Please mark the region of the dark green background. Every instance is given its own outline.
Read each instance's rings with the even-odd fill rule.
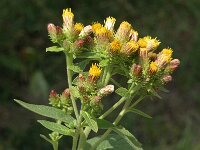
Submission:
[[[31,113],[20,107],[13,102],[13,98],[22,99],[32,103],[43,104],[48,102],[48,94],[51,89],[55,89],[60,92],[66,87],[66,77],[64,56],[62,54],[46,53],[45,48],[52,45],[48,38],[46,25],[50,22],[60,25],[62,24],[62,9],[71,7],[75,15],[76,21],[82,22],[86,25],[94,21],[99,21],[102,23],[107,16],[114,16],[117,20],[116,27],[123,20],[129,21],[138,32],[140,36],[150,35],[161,40],[161,48],[171,46],[174,50],[174,57],[181,59],[181,66],[174,75],[174,80],[167,87],[171,93],[161,94],[164,100],[146,100],[138,106],[140,109],[154,117],[151,120],[143,118],[134,114],[126,115],[122,124],[133,132],[143,144],[144,149],[149,150],[200,150],[200,144],[199,140],[200,134],[200,97],[199,93],[200,89],[200,31],[200,0],[194,0],[116,0],[75,0],[71,1],[61,0],[1,0],[0,3],[0,150],[34,150],[51,149],[50,145],[44,141],[39,137],[39,133],[49,134],[47,130],[42,128],[36,121],[40,117]],[[71,145],[71,138],[64,138],[61,142],[61,149],[68,149]],[[113,102],[112,98],[106,100],[106,109]]]

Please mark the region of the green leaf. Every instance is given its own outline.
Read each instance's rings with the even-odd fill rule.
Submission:
[[[70,89],[70,91],[73,96],[73,97],[78,98],[80,97],[80,95],[77,87],[72,86]]]
[[[89,126],[93,131],[97,133],[98,131],[98,126],[96,121],[94,117],[93,117],[88,113],[86,111],[82,111],[82,114],[85,119],[85,120]]]
[[[46,128],[52,131],[57,132],[63,135],[68,135],[73,136],[75,132],[75,130],[74,129],[70,129],[63,125],[57,123],[44,120],[38,120],[38,122]]]
[[[113,131],[120,135],[123,139],[124,137],[124,140],[128,141],[126,142],[128,143],[135,149],[141,148],[141,143],[135,138],[133,134],[132,134],[127,130],[123,127],[115,127],[117,128],[113,128]]]
[[[128,112],[132,112],[140,115],[147,118],[151,119],[152,117],[145,113],[140,110],[133,108],[132,108],[128,110]]]
[[[71,70],[74,72],[78,73],[84,71],[82,70],[81,69],[79,66],[74,65],[70,65],[69,68]]]
[[[109,59],[104,59],[100,61],[99,65],[100,67],[104,67],[108,65],[109,61]]]
[[[50,47],[46,48],[46,52],[49,52],[47,51],[52,52],[59,52],[64,51],[64,48],[55,46]]]
[[[40,137],[46,140],[47,142],[52,143],[52,140],[46,137],[45,135],[41,134],[40,133]]]
[[[108,149],[110,150],[142,150],[142,148],[137,148],[137,147],[134,149],[133,148],[126,140],[119,135],[115,134],[112,134],[108,135],[106,139],[100,143],[96,149],[97,150],[108,150]],[[100,138],[102,136],[98,136],[88,140],[86,145],[85,145],[84,149],[90,149],[92,145],[96,143]]]
[[[158,94],[153,88],[148,90],[150,91],[149,92],[153,95],[159,98],[160,99],[161,99],[163,98],[159,95]]]
[[[97,120],[98,128],[103,129],[107,129],[115,127],[112,123],[106,120],[102,119],[97,119],[96,122]]]
[[[22,101],[14,99],[16,100],[13,101],[15,101],[22,106],[27,109],[40,115],[51,118],[59,120],[65,122],[69,123],[74,121],[75,119],[70,115],[68,115],[63,111],[59,109],[53,107],[42,105],[38,105],[26,103]]]
[[[123,97],[124,95],[125,97],[125,94],[129,91],[125,88],[122,87],[118,88],[115,92],[119,95]]]
[[[75,64],[80,67],[81,70],[84,70],[87,65],[90,61],[90,59],[86,59],[86,60],[81,61]]]

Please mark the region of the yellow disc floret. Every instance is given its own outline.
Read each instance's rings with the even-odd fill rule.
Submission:
[[[150,72],[153,73],[157,72],[158,68],[158,66],[156,62],[151,62],[149,68]]]
[[[76,23],[74,27],[74,31],[79,34],[84,27],[85,26],[81,23]]]
[[[92,24],[92,28],[94,33],[96,33],[97,29],[101,28],[102,26],[100,23],[96,22]]]
[[[131,28],[132,28],[131,24],[126,21],[123,21],[120,25],[116,33],[116,38],[117,38],[121,41],[123,42],[128,40],[130,35]]]
[[[115,53],[119,51],[121,48],[121,42],[118,40],[117,39],[113,40],[110,44],[110,49],[111,53]]]
[[[159,40],[158,41],[155,37],[154,39],[149,36],[147,36],[143,38],[140,38],[138,41],[139,46],[142,48],[147,48],[149,50],[154,50],[158,47],[160,43]]]
[[[64,9],[63,12],[62,16],[63,18],[63,28],[64,32],[66,32],[67,33],[72,31],[74,23],[74,14],[72,13],[70,8],[66,9]]]
[[[98,78],[100,76],[101,72],[102,69],[95,63],[96,64],[92,64],[92,66],[91,66],[89,71],[89,75],[93,77],[91,78],[96,78],[94,77]]]
[[[121,52],[122,53],[128,56],[129,56],[138,50],[139,46],[140,45],[136,44],[138,43],[132,40],[128,42],[122,47]]]
[[[112,35],[111,31],[105,28],[106,27],[100,27],[102,28],[97,28],[96,31],[96,36],[98,41],[102,42],[109,41],[111,39]]]
[[[158,55],[158,57],[156,61],[157,62],[159,67],[162,67],[168,63],[172,60],[172,56],[173,50],[170,48],[166,48],[162,50]]]

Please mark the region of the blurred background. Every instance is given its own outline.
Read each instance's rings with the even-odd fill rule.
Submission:
[[[166,86],[171,92],[166,94],[160,93],[163,99],[145,100],[139,106],[139,108],[153,117],[153,119],[148,119],[132,114],[127,115],[122,122],[125,127],[131,130],[143,145],[144,149],[149,150],[200,150],[200,144],[199,140],[200,136],[200,59],[200,0],[142,0],[138,1],[128,0],[78,0],[74,1],[64,0],[28,0],[21,0],[13,1],[1,0],[0,3],[0,150],[29,150],[52,149],[49,144],[39,137],[39,133],[48,135],[48,130],[44,129],[35,121],[41,117],[24,109],[13,102],[14,97],[31,103],[44,104],[48,104],[48,94],[51,89],[55,89],[59,92],[66,88],[66,76],[64,55],[61,53],[46,53],[45,48],[53,45],[49,40],[46,28],[47,24],[51,22],[57,25],[62,25],[62,9],[71,7],[74,13],[76,21],[83,22],[85,26],[93,21],[98,21],[102,23],[107,16],[113,16],[117,19],[116,27],[124,20],[130,22],[139,33],[140,36],[150,35],[158,38],[162,42],[161,48],[171,46],[174,50],[174,58],[180,58],[181,62],[181,67],[175,72],[173,81]],[[71,138],[62,138],[60,145],[60,149],[70,149],[71,145]],[[109,108],[110,99],[106,108]]]

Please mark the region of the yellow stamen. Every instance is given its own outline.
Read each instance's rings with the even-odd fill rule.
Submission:
[[[157,38],[154,39],[149,36],[145,36],[147,37],[141,38],[139,39],[138,43],[141,48],[147,48],[149,50],[154,50],[158,47],[160,43],[159,40],[155,39]]]
[[[110,43],[110,48],[111,52],[115,52],[114,53],[119,51],[121,48],[121,44],[119,40],[116,39],[114,40]]]
[[[106,27],[100,27],[102,28],[97,28],[96,30],[96,34],[97,40],[104,41],[109,41],[107,40],[111,39],[112,35],[111,31],[105,28]]]
[[[74,27],[75,32],[79,34],[84,27],[85,26],[81,23],[76,23]]]
[[[96,63],[95,64],[91,64],[93,65],[91,66],[89,71],[89,75],[93,77],[91,78],[96,78],[94,77],[98,78],[100,76],[101,72],[102,69],[99,67],[98,66]]]
[[[101,28],[102,26],[100,23],[96,22],[92,24],[92,28],[94,33],[96,33],[97,29]]]
[[[149,68],[151,72],[152,73],[153,73],[157,72],[158,68],[158,66],[156,62],[151,62],[150,66],[149,67],[151,68]]]

